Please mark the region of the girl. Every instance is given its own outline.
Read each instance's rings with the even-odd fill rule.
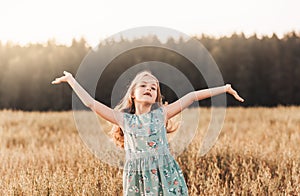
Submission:
[[[62,82],[67,82],[86,106],[103,118],[114,124],[114,137],[118,145],[125,147],[126,157],[126,161],[123,172],[123,195],[188,195],[187,186],[182,172],[178,164],[170,153],[166,135],[167,132],[171,132],[173,130],[165,128],[168,120],[196,101],[211,97],[223,93],[228,93],[234,96],[238,100],[242,102],[244,101],[232,87],[228,84],[224,86],[191,92],[187,94],[175,102],[168,105],[162,105],[162,99],[159,86],[159,80],[149,72],[145,71],[138,73],[130,85],[128,91],[115,110],[112,109],[97,101],[88,94],[73,77],[70,73],[64,71],[64,76],[55,79],[51,84],[58,84]]]

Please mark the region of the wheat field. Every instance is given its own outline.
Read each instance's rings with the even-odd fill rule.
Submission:
[[[275,108],[265,108],[261,107],[249,108],[238,107],[234,108],[227,108],[225,120],[218,140],[214,146],[205,156],[199,157],[198,154],[200,139],[196,139],[176,158],[184,174],[188,187],[190,195],[300,195],[300,107],[284,107],[280,106]],[[0,154],[1,158],[0,173],[0,195],[122,195],[122,169],[113,167],[94,156],[81,139],[76,128],[72,111],[58,112],[30,112],[7,110],[1,110],[0,115]],[[201,114],[198,128],[198,132],[205,131],[210,121],[210,108],[200,108]],[[190,115],[189,120],[184,124],[193,124],[195,121],[193,113],[199,109],[189,109]]]

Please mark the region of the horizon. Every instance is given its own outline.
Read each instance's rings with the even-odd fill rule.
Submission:
[[[235,35],[239,36],[243,36],[247,39],[248,39],[255,36],[257,39],[261,40],[264,38],[272,38],[274,34],[279,40],[280,40],[287,36],[292,35],[290,34],[295,33],[297,37],[300,37],[300,31],[296,32],[295,30],[291,30],[280,36],[274,32],[270,34],[262,34],[258,35],[258,34],[254,32],[253,34],[247,35],[243,32],[238,33],[234,32],[232,34],[216,36],[207,34],[198,34],[200,35],[195,34],[190,37],[195,38],[200,38],[206,37],[212,39],[218,40],[224,38],[230,38]],[[70,37],[71,41],[67,43],[63,43],[59,42],[54,38],[50,38],[47,40],[38,42],[38,41],[34,42],[30,42],[21,44],[22,43],[11,41],[13,40],[8,40],[6,41],[0,40],[0,45],[5,46],[9,45],[10,46],[14,46],[27,47],[31,45],[40,45],[47,46],[49,42],[50,43],[53,44],[57,46],[63,46],[70,47],[74,39],[77,43],[78,42],[83,39],[88,47],[95,47],[94,44],[91,44],[88,42],[86,37],[82,36],[83,37],[75,38],[76,37],[71,38]],[[153,36],[151,35],[146,35],[148,36],[140,37],[136,37],[132,39],[124,39],[130,41],[135,40],[149,36]],[[173,38],[176,42],[180,39],[169,36],[168,39]],[[104,40],[110,38],[108,37],[101,40],[99,38],[99,41],[97,45]],[[162,43],[166,42],[166,40],[162,40],[157,37]],[[113,40],[117,42],[119,41],[115,39],[114,39]]]

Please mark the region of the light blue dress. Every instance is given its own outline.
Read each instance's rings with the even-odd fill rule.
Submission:
[[[164,114],[163,109],[160,107],[151,111],[151,112],[139,115],[124,113],[124,144],[126,155],[126,162],[124,166],[123,177],[123,192],[124,196],[131,195],[151,196],[154,195],[188,195],[188,189],[181,169],[176,161],[170,153],[169,146],[166,135],[166,129],[164,121]]]

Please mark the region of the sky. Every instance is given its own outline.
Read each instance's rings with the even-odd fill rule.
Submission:
[[[78,39],[85,38],[89,45],[96,46],[100,41],[112,35],[128,29],[145,26],[160,26],[174,29],[191,36],[204,34],[217,37],[224,36],[228,36],[234,33],[239,33],[243,32],[246,36],[252,36],[255,32],[258,36],[265,35],[270,36],[274,33],[281,37],[288,32],[295,31],[300,33],[300,0],[294,0],[192,0],[153,0],[149,1],[139,0],[108,0],[106,1],[98,0],[0,0],[0,40],[3,44],[9,41],[17,44],[24,45],[31,43],[45,43],[49,40],[55,40],[56,43],[70,45],[73,38]]]

